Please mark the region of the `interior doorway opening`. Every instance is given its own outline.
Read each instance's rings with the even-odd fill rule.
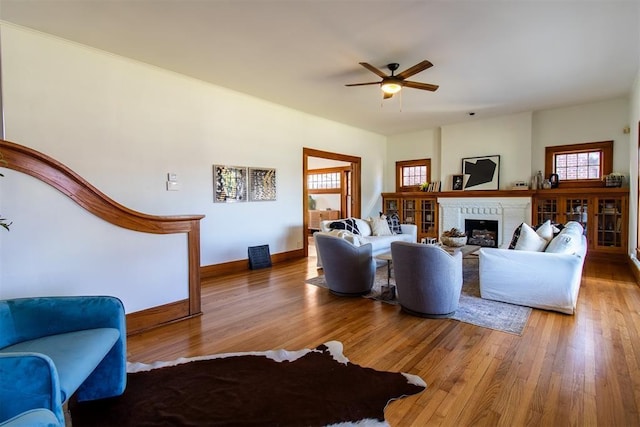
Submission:
[[[339,203],[339,217],[359,217],[361,210],[360,194],[361,190],[361,158],[357,157],[307,148],[303,148],[303,235],[301,239],[303,243],[304,257],[309,256],[309,236],[312,231],[310,227],[310,215],[313,222],[312,226],[318,228],[316,214],[323,209],[335,215]],[[310,204],[315,202],[321,204],[310,210]],[[314,175],[311,185],[309,179],[310,175]],[[318,164],[327,167],[317,167]],[[325,182],[319,184],[320,180]],[[333,183],[333,179],[338,181]]]

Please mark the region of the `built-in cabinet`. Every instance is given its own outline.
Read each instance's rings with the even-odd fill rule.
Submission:
[[[308,230],[320,230],[320,222],[323,220],[336,220],[340,218],[340,210],[308,210]]]
[[[625,255],[627,251],[628,221],[628,188],[602,188],[586,189],[582,188],[573,190],[537,190],[533,196],[533,214],[534,224],[540,224],[548,219],[558,223],[565,223],[569,221],[577,221],[583,225],[588,242],[589,253],[593,255]]]
[[[588,254],[592,256],[619,256],[627,254],[628,225],[629,219],[628,205],[629,188],[601,188],[560,189],[528,191],[465,191],[432,193],[428,192],[382,193],[383,212],[388,215],[395,213],[399,215],[401,222],[418,225],[418,241],[425,237],[438,237],[439,222],[437,198],[492,197],[531,197],[532,219],[533,226],[548,220],[557,223],[563,224],[569,221],[577,221],[583,225],[588,242]]]
[[[437,198],[434,193],[417,193],[382,193],[383,207],[383,213],[389,215],[397,213],[402,223],[413,224],[418,225],[418,241],[423,238],[428,237],[438,238],[438,211]]]

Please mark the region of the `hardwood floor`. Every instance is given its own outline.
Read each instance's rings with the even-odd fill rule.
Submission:
[[[402,371],[420,375],[429,386],[420,394],[393,402],[386,408],[386,418],[392,426],[525,426],[554,426],[577,425],[623,426],[640,425],[640,291],[626,265],[590,261],[586,262],[576,315],[572,316],[534,309],[523,336],[517,336],[447,319],[423,319],[401,313],[398,307],[361,298],[334,297],[327,290],[303,283],[305,279],[317,276],[314,257],[264,269],[207,280],[202,287],[203,316],[152,330],[128,339],[129,360],[145,362],[216,353],[284,348],[292,350],[316,346],[332,339],[344,343],[344,354],[354,363],[382,370]]]

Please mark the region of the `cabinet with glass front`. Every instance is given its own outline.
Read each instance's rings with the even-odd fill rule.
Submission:
[[[584,188],[580,189],[570,189],[538,190],[533,197],[533,224],[540,224],[547,220],[561,224],[571,221],[579,222],[584,228],[588,243],[588,250],[591,255],[625,254],[627,249],[628,209],[628,188]]]
[[[418,241],[426,237],[438,238],[438,207],[436,195],[425,195],[413,193],[383,193],[382,196],[383,213],[387,215],[397,213],[402,223],[417,225]]]

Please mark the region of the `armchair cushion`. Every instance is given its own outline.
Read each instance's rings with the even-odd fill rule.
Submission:
[[[0,422],[0,427],[60,427],[61,425],[54,414],[49,410],[41,408],[26,411],[4,422]]]
[[[119,330],[112,328],[96,328],[98,329],[85,330],[54,335],[33,340],[26,341],[4,348],[0,352],[4,353],[23,352],[41,353],[46,355],[52,360],[59,375],[61,395],[61,401],[65,402],[94,370],[109,352],[120,336]]]

